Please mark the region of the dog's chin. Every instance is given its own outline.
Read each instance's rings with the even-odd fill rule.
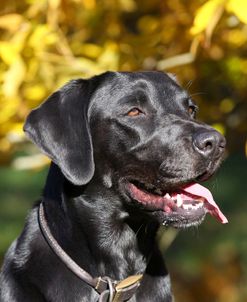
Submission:
[[[160,223],[166,226],[171,226],[177,228],[185,228],[199,225],[203,221],[207,211],[203,201],[190,198],[186,199],[185,195],[180,194],[179,189],[169,194],[151,186],[135,182],[128,182],[125,186],[127,194],[134,205],[147,215],[154,219]]]
[[[171,213],[167,213],[163,211],[154,211],[150,213],[159,223],[165,226],[171,226],[175,228],[186,228],[200,225],[203,221],[206,215],[206,209],[202,208],[203,209],[183,211],[181,214],[179,211],[175,211]]]

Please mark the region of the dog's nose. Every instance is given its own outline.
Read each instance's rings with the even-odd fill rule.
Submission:
[[[196,151],[206,157],[211,155],[213,154],[217,155],[221,155],[222,154],[224,150],[226,145],[226,141],[224,137],[218,132],[215,130],[206,130],[208,131],[204,131],[196,132],[193,136],[193,144]]]

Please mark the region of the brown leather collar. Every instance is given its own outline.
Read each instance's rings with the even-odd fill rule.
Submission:
[[[39,226],[44,237],[50,247],[53,251],[69,270],[71,271],[79,278],[95,289],[99,294],[99,302],[117,302],[128,301],[135,293],[140,284],[143,275],[134,275],[120,281],[113,280],[107,276],[94,278],[87,272],[74,262],[66,252],[62,248],[58,243],[51,233],[45,216],[44,201],[40,203],[38,213]]]

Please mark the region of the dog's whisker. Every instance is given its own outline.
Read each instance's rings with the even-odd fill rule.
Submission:
[[[136,236],[137,237],[142,228],[143,228],[144,224],[143,222],[138,229],[135,234]]]
[[[190,97],[193,98],[195,96],[202,95],[206,95],[206,93],[204,92],[198,92],[196,93],[190,94]]]
[[[189,89],[193,83],[193,80],[189,80],[187,84],[185,86],[186,89]]]

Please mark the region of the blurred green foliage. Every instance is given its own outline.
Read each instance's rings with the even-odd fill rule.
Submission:
[[[247,0],[241,0],[61,0],[1,0],[0,7],[0,165],[4,166],[0,171],[0,260],[11,241],[17,236],[24,223],[24,218],[33,203],[39,196],[43,186],[48,159],[40,154],[36,148],[27,142],[22,132],[22,124],[29,111],[43,101],[49,94],[72,78],[87,77],[109,70],[155,70],[168,71],[177,74],[179,80],[200,106],[199,118],[212,125],[226,135],[228,143],[228,158],[219,175],[213,183],[213,191],[217,201],[221,201],[230,222],[228,226],[220,226],[209,218],[199,229],[181,232],[167,252],[168,262],[172,268],[175,292],[178,302],[247,302],[246,286],[247,282],[246,203],[246,195],[247,112]],[[169,230],[164,242],[169,242],[177,235]]]
[[[25,217],[35,201],[40,197],[44,183],[46,172],[46,170],[36,171],[17,171],[12,168],[1,168],[0,171],[0,210],[0,262],[1,262],[3,255],[10,243],[12,241],[17,237],[24,225]]]

